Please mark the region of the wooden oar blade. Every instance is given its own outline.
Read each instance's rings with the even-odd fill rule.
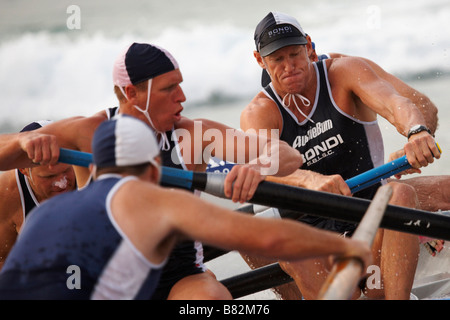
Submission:
[[[345,300],[350,298],[356,288],[360,278],[363,266],[359,260],[350,258],[339,261],[334,265],[332,270],[320,292],[318,298],[321,300]],[[378,190],[363,218],[351,238],[366,242],[370,247],[372,244],[389,201],[392,195],[392,189],[388,184],[378,189]]]

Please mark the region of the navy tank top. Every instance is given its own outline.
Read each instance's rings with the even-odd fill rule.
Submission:
[[[28,178],[24,175],[17,169],[15,169],[16,181],[21,201],[23,216],[24,220],[29,212],[34,208],[39,205],[39,203],[35,196],[33,191],[28,182]]]
[[[131,299],[150,299],[159,280],[163,264],[155,265],[148,261],[120,230],[109,209],[109,201],[121,185],[134,177],[122,178],[116,175],[105,175],[98,180],[80,191],[71,191],[52,198],[42,204],[30,214],[0,274],[0,299],[89,299],[94,298]],[[78,282],[71,277],[77,269],[79,287],[75,287]]]
[[[304,162],[302,168],[327,175],[339,174],[346,180],[382,164],[384,160],[384,153],[382,137],[377,121],[367,122],[356,119],[344,113],[337,105],[332,97],[331,90],[327,75],[326,60],[314,64],[318,80],[316,98],[312,110],[308,116],[312,121],[307,119],[299,122],[294,114],[282,105],[282,100],[275,92],[271,83],[262,91],[276,103],[282,117],[283,125],[280,139],[285,141],[302,154]],[[354,194],[356,196],[371,199],[379,186],[379,184]]]
[[[382,136],[377,121],[367,122],[359,120],[343,112],[333,99],[327,73],[326,60],[313,63],[317,77],[317,87],[314,105],[308,117],[313,121],[306,119],[300,122],[292,112],[283,105],[281,97],[276,94],[272,84],[268,84],[262,91],[277,104],[283,122],[280,138],[299,151],[302,155],[304,163],[301,168],[326,175],[339,174],[346,180],[382,164],[384,160],[384,152]],[[327,229],[343,232],[354,231],[355,226],[351,224],[308,216],[304,216],[303,221]],[[372,200],[380,183],[355,193],[354,196]]]
[[[204,272],[207,268],[204,264],[203,246],[201,242],[188,240],[177,243],[172,251],[162,273],[159,284],[152,299],[159,300],[165,300],[174,284],[181,279],[187,276]],[[170,146],[169,150],[161,150],[161,157],[163,166],[187,170],[186,166],[181,155],[177,137],[175,135],[175,130],[166,131]],[[107,109],[107,114],[110,119],[118,114],[119,108],[115,107]]]

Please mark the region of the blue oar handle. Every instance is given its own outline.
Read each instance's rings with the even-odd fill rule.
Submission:
[[[193,181],[193,176],[194,172],[175,168],[167,167],[163,166],[162,169],[161,184],[169,186],[177,186],[182,188],[191,189]]]
[[[367,171],[361,174],[349,179],[345,181],[353,193],[362,190],[375,184],[379,182],[384,179],[410,168],[411,166],[407,160],[406,155],[400,158],[376,168]],[[228,172],[234,164],[226,163],[224,165],[220,164],[216,165],[212,165],[208,167],[207,172]]]
[[[402,157],[373,169],[367,171],[345,181],[353,193],[362,190],[398,173],[411,168],[411,166],[407,160],[406,156]],[[167,185],[178,186],[189,189],[192,188],[193,172],[184,170],[167,167],[162,167],[162,183]],[[59,161],[64,163],[87,167],[92,163],[92,154],[68,149],[60,148],[60,154]]]
[[[90,153],[73,150],[62,148],[60,148],[60,151],[59,162],[85,167],[89,167],[90,163],[92,163],[92,154]]]
[[[193,172],[191,171],[182,170],[168,167],[162,167],[162,183],[172,186],[176,185],[184,188],[191,189],[192,185],[193,176]],[[93,162],[92,154],[90,153],[62,148],[60,150],[59,162],[78,166],[87,167]]]
[[[405,156],[373,169],[347,180],[346,181],[353,193],[359,191],[395,174],[410,168],[410,166]],[[176,169],[168,167],[162,167],[162,183],[169,185],[175,185],[189,189],[191,188],[192,182],[193,172],[184,170]],[[88,167],[91,162],[92,164],[92,154],[90,153],[62,148],[61,147],[59,161],[65,163],[79,166]]]
[[[371,186],[377,183],[382,180],[390,177],[396,174],[411,168],[412,167],[409,163],[405,155],[402,157],[390,162],[373,169],[366,171],[366,172],[354,177],[347,180],[346,181],[352,192],[353,193],[361,190]],[[443,153],[438,143],[435,143],[440,153]]]
[[[379,182],[384,179],[388,178],[411,167],[405,155],[402,157],[390,162],[373,169],[367,171],[345,181],[353,193],[361,190],[371,186]]]

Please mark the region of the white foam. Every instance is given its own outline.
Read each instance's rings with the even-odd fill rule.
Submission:
[[[42,23],[41,32],[19,33],[13,37],[3,37],[0,31],[0,86],[5,94],[1,97],[3,121],[14,120],[31,121],[37,118],[60,118],[75,115],[91,115],[97,111],[117,104],[112,87],[112,63],[124,47],[134,41],[152,42],[169,50],[179,62],[184,78],[182,86],[187,97],[186,107],[205,104],[209,106],[234,99],[249,100],[260,88],[260,69],[253,56],[254,45],[253,34],[255,25],[270,10],[280,10],[294,15],[315,41],[318,53],[339,52],[371,58],[390,72],[401,74],[412,74],[432,72],[450,72],[450,38],[446,35],[450,25],[450,6],[447,0],[416,1],[400,1],[376,0],[369,4],[358,1],[340,3],[330,0],[318,3],[307,1],[288,1],[278,8],[253,6],[239,2],[240,11],[236,12],[231,4],[213,7],[220,13],[213,17],[207,9],[197,10],[202,1],[190,0],[177,5],[177,10],[191,14],[181,15],[164,10],[164,6],[157,8],[161,14],[153,20],[137,19],[133,27],[128,27],[129,19],[122,18],[125,8],[115,7],[108,10],[112,15],[105,15],[106,5],[90,5],[80,1],[84,21],[80,31],[66,30],[56,23],[64,22],[64,13],[57,19],[61,12],[45,11],[53,18],[55,26]],[[14,24],[16,29],[30,24],[28,20]],[[20,20],[20,10],[16,9],[16,20]],[[136,7],[140,15],[144,7]],[[29,19],[30,15],[23,15],[24,19]],[[148,4],[148,11],[154,8]]]

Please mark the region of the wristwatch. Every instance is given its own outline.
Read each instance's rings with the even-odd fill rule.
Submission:
[[[411,135],[413,135],[423,131],[427,131],[430,135],[431,134],[431,130],[426,127],[427,126],[421,125],[413,125],[415,126],[411,127],[408,133],[407,138],[409,139]]]

